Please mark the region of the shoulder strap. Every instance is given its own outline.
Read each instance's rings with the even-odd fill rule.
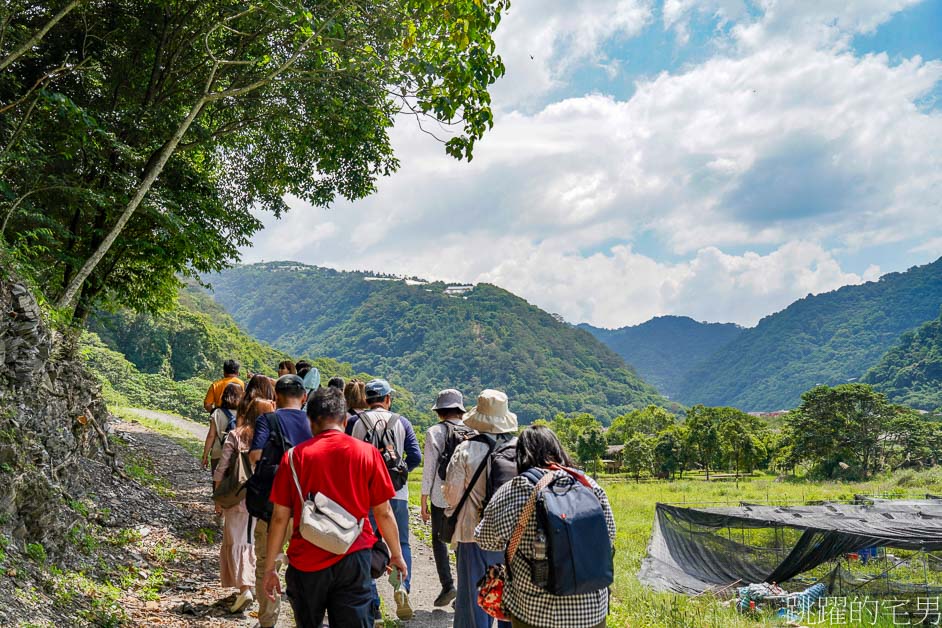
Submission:
[[[394,428],[397,423],[401,418],[399,414],[392,413],[389,419],[385,423],[383,434],[383,442],[387,442],[387,436],[390,430]],[[395,445],[395,433],[393,430],[393,445]]]
[[[532,483],[535,485],[540,482],[540,479],[548,472],[544,470],[537,467],[533,467],[521,474],[525,477]]]
[[[229,423],[231,423],[236,420],[229,408],[222,407],[224,408],[221,408]]]
[[[508,569],[517,551],[521,539],[525,529],[536,508],[536,502],[540,492],[554,480],[555,474],[551,472],[546,472],[539,480],[535,486],[528,500],[525,504],[517,524],[511,536],[506,553],[506,562]]]
[[[375,431],[377,420],[371,416],[369,421],[368,418],[371,414],[373,410],[368,410],[357,415],[359,418],[358,422],[364,424],[365,436],[364,440],[368,442],[372,440],[372,435]]]
[[[301,505],[303,505],[305,500],[300,486],[298,476],[296,472],[295,467],[293,460],[293,455],[294,447],[288,450],[288,455],[289,463],[293,477],[299,496]]]
[[[489,443],[487,453],[473,475],[471,480],[463,494],[454,512],[455,516],[460,513],[481,475],[488,465],[491,453],[493,452],[494,447],[494,443]]]
[[[584,474],[574,469],[554,464],[550,469],[563,471],[571,476],[581,484],[590,490],[594,490],[594,488],[585,476]]]
[[[294,443],[291,443],[286,437],[284,433],[280,418],[277,413],[277,411],[266,414],[269,418],[270,427],[271,431],[275,433],[280,440],[283,448],[286,444],[293,447]]]
[[[490,435],[485,433],[477,433],[469,439],[477,442],[481,442],[488,445],[489,448],[492,452],[497,446],[497,440]]]

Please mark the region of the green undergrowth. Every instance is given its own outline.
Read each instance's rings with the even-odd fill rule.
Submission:
[[[192,560],[190,554],[169,537],[149,544],[135,528],[114,529],[102,527],[95,521],[110,516],[110,509],[96,507],[94,494],[84,498],[65,502],[64,506],[79,519],[68,529],[64,551],[50,557],[42,543],[29,543],[19,549],[7,536],[0,536],[0,573],[13,579],[12,597],[26,609],[50,607],[62,616],[69,618],[68,626],[92,626],[100,628],[114,628],[133,625],[125,609],[125,602],[130,596],[145,602],[159,600],[163,591],[174,582],[168,573],[168,566],[182,560]],[[144,567],[107,561],[99,552],[103,546],[133,549],[147,555],[149,564]],[[34,621],[36,626],[54,626],[46,620]]]
[[[81,354],[88,368],[102,385],[102,395],[109,407],[129,406],[153,409],[180,415],[192,420],[201,419],[205,414],[202,403],[211,381],[196,376],[179,382],[161,373],[142,373],[122,354],[107,347],[95,334],[86,332],[81,336]]]

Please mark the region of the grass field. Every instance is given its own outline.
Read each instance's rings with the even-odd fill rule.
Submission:
[[[673,626],[740,628],[762,626],[784,626],[786,622],[768,613],[752,617],[744,616],[710,595],[693,598],[679,595],[655,593],[641,585],[636,575],[646,551],[652,528],[655,504],[659,502],[701,504],[709,501],[715,505],[738,505],[740,500],[762,503],[791,503],[822,499],[849,500],[857,493],[877,495],[923,497],[925,493],[942,493],[942,468],[919,472],[905,471],[859,483],[811,482],[800,480],[777,481],[773,476],[759,476],[740,481],[739,486],[732,482],[708,482],[698,477],[672,482],[661,481],[636,483],[621,476],[602,476],[600,480],[605,488],[614,511],[618,532],[616,544],[614,599],[609,620],[609,626],[639,628]],[[410,475],[410,498],[418,506],[420,469]],[[866,625],[893,626],[893,617],[887,614],[874,623],[867,621]],[[825,619],[820,625],[858,625]],[[810,621],[805,621],[804,625],[816,625]]]

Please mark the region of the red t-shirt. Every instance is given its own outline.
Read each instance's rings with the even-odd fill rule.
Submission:
[[[376,540],[368,516],[370,510],[395,496],[395,491],[378,448],[335,430],[328,430],[317,435],[294,448],[294,463],[303,495],[320,492],[338,503],[357,519],[366,518],[362,533],[349,550],[347,554],[372,547]],[[287,554],[291,565],[300,571],[311,572],[325,569],[338,562],[343,556],[334,554],[312,544],[301,537],[299,530],[301,502],[291,471],[286,452],[275,477],[270,498],[272,502],[293,509],[294,526]]]

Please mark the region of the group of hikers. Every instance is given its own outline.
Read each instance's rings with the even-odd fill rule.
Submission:
[[[410,420],[390,410],[395,391],[386,380],[332,379],[322,387],[318,370],[308,362],[282,361],[277,380],[257,374],[242,382],[237,360],[225,361],[223,377],[210,386],[204,404],[211,417],[201,462],[212,471],[216,512],[224,528],[219,560],[221,586],[240,590],[229,611],[241,613],[257,601],[259,627],[268,628],[277,624],[282,593],[281,568],[286,564],[283,587],[299,627],[321,627],[326,615],[331,627],[383,626],[376,580],[387,575],[393,587],[397,618],[406,621],[415,617],[410,599],[412,568],[408,474],[424,463],[421,482],[421,520],[431,525],[433,555],[441,588],[433,606],[454,608],[455,628],[513,627],[518,628],[588,628],[605,625],[613,573],[614,519],[604,490],[576,468],[555,435],[547,426],[536,425],[520,430],[505,393],[490,389],[480,392],[476,406],[467,411],[460,390],[441,390],[432,408],[440,420],[425,433],[424,455]],[[451,553],[455,552],[457,577],[452,576]]]

